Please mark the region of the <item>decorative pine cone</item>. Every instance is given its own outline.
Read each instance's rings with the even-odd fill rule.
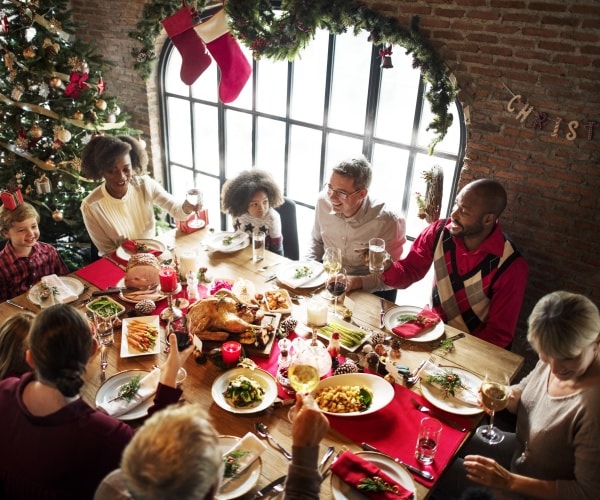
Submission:
[[[334,375],[339,375],[353,373],[357,373],[358,371],[358,367],[354,362],[347,360],[336,368],[334,372]]]
[[[400,350],[401,348],[401,341],[398,339],[393,339],[391,342],[391,348],[394,350]]]
[[[136,304],[135,307],[136,312],[137,312],[141,314],[149,314],[153,312],[156,308],[156,304],[150,299],[143,299]]]
[[[369,352],[366,356],[366,360],[369,365],[376,365],[379,361],[379,356],[376,352],[372,351],[374,352]]]
[[[382,344],[385,342],[386,334],[382,332],[374,332],[371,337],[370,341],[373,345]]]
[[[290,317],[285,320],[281,322],[280,327],[283,331],[288,332],[290,332],[295,331],[294,330],[297,325],[297,320],[291,317]]]

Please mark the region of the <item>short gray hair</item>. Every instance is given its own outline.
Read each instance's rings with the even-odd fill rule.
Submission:
[[[333,167],[332,172],[347,178],[351,178],[353,181],[355,189],[368,189],[371,183],[372,175],[372,171],[370,163],[364,155],[360,155],[355,157],[341,161]]]

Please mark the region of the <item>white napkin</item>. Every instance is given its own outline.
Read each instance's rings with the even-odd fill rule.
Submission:
[[[478,395],[479,387],[472,387],[464,377],[461,377],[461,381],[466,385],[467,389],[460,388],[456,388],[454,397],[465,404],[473,406],[478,406]],[[435,365],[429,361],[426,361],[420,373],[422,383],[427,383],[427,379],[429,375],[439,374],[443,374],[453,369],[449,367],[442,368]],[[429,384],[435,386],[440,389],[442,388],[436,384]]]
[[[231,239],[231,243],[229,245],[225,245],[223,242],[227,235],[219,234],[214,238],[207,245],[211,251],[222,251],[226,252],[238,247],[245,243],[249,239],[249,235],[243,231],[237,231],[230,235]]]
[[[41,281],[50,287],[56,289],[57,293],[55,296],[55,301],[62,303],[67,303],[77,299],[78,295],[69,285],[55,274],[41,277]]]
[[[323,266],[317,262],[312,262],[308,263],[304,262],[298,262],[297,266],[293,267],[293,271],[298,268],[305,266],[309,267],[312,271],[311,275],[299,278],[294,278],[292,273],[291,277],[280,274],[277,279],[282,283],[291,288],[298,288],[308,286],[313,282],[317,282],[318,278],[323,274],[324,270]]]
[[[230,453],[240,450],[246,451],[247,453],[237,459],[239,466],[236,475],[230,478],[224,477],[221,483],[221,487],[230,480],[238,476],[256,460],[268,447],[252,433],[249,432],[233,446],[223,454],[224,461]]]
[[[140,388],[136,396],[129,401],[122,399],[115,399],[118,394],[118,387],[115,391],[115,394],[106,394],[106,401],[102,402],[98,405],[98,409],[100,409],[112,416],[117,417],[126,413],[138,406],[152,396],[156,391],[161,369],[155,368],[140,380]]]

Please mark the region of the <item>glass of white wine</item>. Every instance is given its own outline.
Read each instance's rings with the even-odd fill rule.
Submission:
[[[342,265],[342,253],[340,248],[333,247],[329,247],[325,249],[322,261],[323,265],[325,271],[328,275],[330,277],[341,269]],[[327,290],[323,290],[322,296],[328,300],[331,300],[335,297]]]
[[[297,343],[288,369],[288,380],[293,389],[305,399],[313,397],[309,394],[318,386],[320,379],[318,357],[310,347],[310,344],[306,342]],[[296,410],[295,406],[290,409],[288,416],[289,421],[292,422],[295,416]]]
[[[186,195],[186,200],[192,205],[200,207],[203,201],[203,194],[201,190],[195,186],[192,186],[187,188]],[[204,227],[205,221],[201,220],[198,215],[198,211],[196,209],[194,212],[194,218],[187,223],[189,227],[198,229]]]
[[[478,428],[476,432],[483,441],[491,445],[497,444],[503,441],[505,435],[498,428],[494,426],[494,416],[496,411],[500,411],[506,408],[508,404],[510,393],[510,388],[507,376],[493,377],[487,374],[481,386],[481,396],[483,405],[490,415],[490,420],[489,425],[485,425]]]

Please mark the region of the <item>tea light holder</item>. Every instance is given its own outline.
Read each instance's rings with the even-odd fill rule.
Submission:
[[[222,359],[225,364],[229,366],[233,366],[237,364],[241,356],[241,349],[242,347],[240,343],[235,341],[230,341],[223,343],[221,351],[222,353]]]

